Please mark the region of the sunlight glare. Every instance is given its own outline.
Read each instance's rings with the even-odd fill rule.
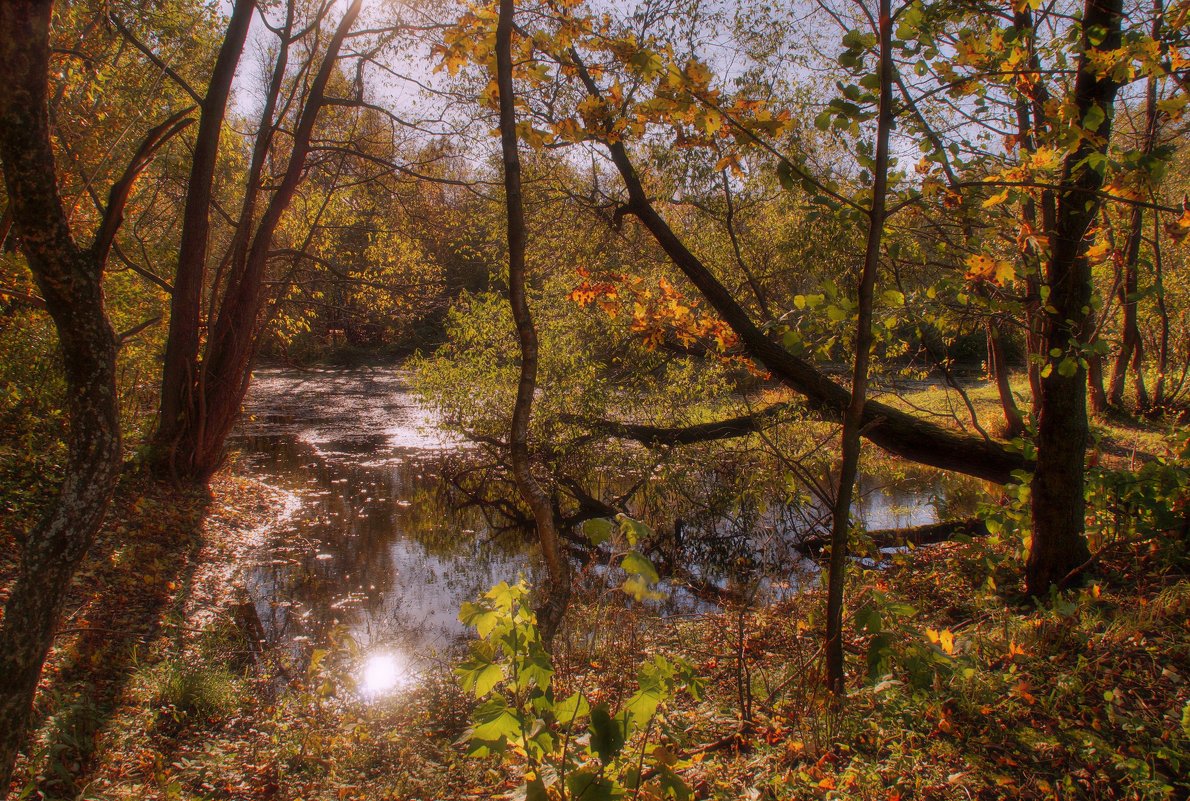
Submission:
[[[371,696],[378,696],[390,692],[408,681],[407,669],[403,659],[392,653],[375,653],[368,657],[363,667],[361,687],[365,694]]]

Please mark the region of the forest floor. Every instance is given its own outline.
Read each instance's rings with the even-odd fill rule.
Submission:
[[[895,556],[886,570],[852,570],[848,592],[849,697],[841,711],[829,704],[819,688],[822,593],[812,588],[779,605],[733,608],[692,618],[658,618],[615,593],[577,599],[556,651],[557,682],[582,687],[613,707],[633,691],[636,666],[657,653],[689,660],[708,684],[703,699],[678,698],[666,707],[661,730],[696,798],[753,799],[1190,798],[1190,566],[1185,535],[1143,542],[1120,541],[1104,552],[1084,588],[1037,605],[1020,597],[1020,544],[990,539],[925,547]],[[237,612],[245,597],[237,569],[292,507],[292,497],[224,471],[208,493],[183,492],[134,477],[126,478],[101,534],[77,577],[38,694],[35,736],[17,771],[16,797],[58,799],[453,799],[500,797],[520,785],[517,765],[467,757],[460,741],[476,701],[461,690],[446,663],[390,697],[362,701],[339,666],[349,662],[350,642],[332,646],[308,672],[285,654],[259,653]],[[53,453],[23,458],[15,447],[0,453],[0,604],[15,565],[16,540],[52,492]],[[1098,422],[1096,452],[1105,463],[1126,467],[1163,452],[1171,425],[1161,421]],[[961,421],[954,395],[927,385],[906,398],[912,407]],[[968,396],[986,420],[999,408],[991,390],[979,387]]]
[[[697,799],[802,798],[940,799],[993,798],[1185,798],[1190,791],[1190,590],[1184,541],[1136,544],[1115,550],[1084,589],[1039,605],[1017,596],[1019,564],[1008,545],[985,542],[927,547],[901,555],[885,570],[855,570],[849,588],[850,697],[840,712],[818,690],[821,594],[811,590],[777,606],[736,608],[692,618],[660,619],[612,594],[579,599],[556,651],[557,680],[615,705],[632,692],[635,667],[656,653],[688,659],[708,682],[702,700],[678,698],[665,709],[662,731]],[[459,689],[447,665],[393,696],[364,703],[350,691],[331,652],[310,672],[285,671],[284,660],[255,653],[234,615],[239,593],[231,570],[286,508],[287,499],[258,484],[222,475],[208,497],[132,482],[125,486],[96,548],[79,576],[38,697],[38,736],[18,775],[23,796],[62,799],[452,799],[500,797],[519,786],[517,766],[466,756],[459,742],[475,702]]]
[[[94,776],[110,770],[115,742],[127,735],[129,703],[147,672],[194,649],[196,643],[232,626],[232,616],[244,590],[235,582],[237,566],[281,517],[292,510],[292,499],[257,482],[224,473],[213,482],[210,492],[178,489],[130,475],[123,480],[95,543],[75,577],[53,647],[44,669],[34,712],[35,733],[28,755],[17,767],[18,797],[75,798],[91,796]],[[23,493],[16,484],[0,528],[0,604],[16,567],[16,539],[22,523],[29,524],[48,482],[29,484]]]

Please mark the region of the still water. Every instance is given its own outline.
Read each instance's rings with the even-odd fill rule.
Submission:
[[[363,694],[383,694],[401,688],[438,655],[451,651],[468,633],[457,620],[458,607],[500,581],[535,577],[538,561],[532,539],[514,532],[495,535],[478,507],[461,508],[444,476],[447,458],[465,456],[469,445],[442,429],[410,388],[410,375],[392,368],[268,369],[257,371],[235,442],[241,470],[294,495],[296,512],[274,531],[247,572],[247,587],[270,644],[299,651],[345,633],[360,647],[358,678]],[[870,530],[933,523],[937,518],[929,492],[892,487],[866,492],[857,513]],[[665,611],[698,611],[709,606],[689,592],[673,586]],[[714,577],[713,565],[695,565],[694,573]],[[799,561],[803,578],[817,569],[810,562]],[[794,579],[771,581],[774,586],[797,587]]]

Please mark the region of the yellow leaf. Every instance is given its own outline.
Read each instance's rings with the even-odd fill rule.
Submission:
[[[715,166],[715,171],[720,171],[729,168],[735,176],[740,177],[744,174],[739,162],[737,154],[729,154],[718,161]]]
[[[1166,230],[1175,243],[1181,243],[1190,233],[1190,208],[1186,208],[1178,219],[1166,224]]]
[[[714,136],[721,128],[723,124],[723,117],[719,112],[712,110],[708,110],[702,117],[702,129],[709,135]]]
[[[1004,202],[1008,196],[1009,191],[1006,187],[1004,190],[990,197],[982,203],[982,208],[991,208]]]
[[[695,60],[690,60],[686,66],[685,73],[692,83],[699,86],[705,86],[710,83],[711,75],[710,70],[703,64]]]
[[[1031,153],[1030,163],[1033,168],[1046,171],[1055,169],[1061,165],[1061,161],[1055,148],[1049,147],[1042,147]]]
[[[1009,262],[981,255],[975,255],[968,258],[966,262],[968,269],[966,276],[968,280],[976,281],[980,280],[994,283],[1000,286],[1005,286],[1016,277],[1015,267]]]
[[[1096,243],[1087,249],[1086,254],[1087,258],[1092,261],[1098,261],[1107,253],[1110,248],[1108,241],[1101,241]]]

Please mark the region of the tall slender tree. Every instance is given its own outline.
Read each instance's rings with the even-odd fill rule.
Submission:
[[[244,46],[236,14],[250,14],[255,0],[239,0],[233,10],[232,32],[218,59],[203,107],[202,140],[195,150],[203,154],[202,168],[194,167],[189,188],[161,395],[161,413],[154,439],[158,472],[184,480],[205,483],[222,463],[225,442],[235,423],[250,382],[251,367],[260,345],[268,268],[276,232],[305,175],[318,117],[331,102],[327,88],[336,72],[341,49],[360,12],[362,0],[354,0],[345,10],[323,49],[317,47],[316,35],[334,3],[322,2],[311,25],[298,29],[296,0],[286,3],[284,21],[276,30],[279,42],[253,148],[239,213],[228,249],[213,279],[207,280],[209,220],[213,206],[212,177],[231,76]],[[289,56],[305,38],[313,41],[294,81],[289,74]],[[284,154],[278,153],[277,141],[288,132],[288,123],[293,125]],[[275,160],[276,179],[265,176],[271,160]],[[209,298],[210,308],[204,319],[203,302]],[[204,321],[208,332],[204,342],[201,336]]]
[[[509,302],[516,328],[520,354],[520,372],[509,437],[510,462],[519,494],[532,513],[549,576],[549,585],[538,611],[539,626],[544,642],[551,642],[562,620],[570,593],[570,572],[566,554],[560,541],[551,498],[533,474],[528,442],[533,400],[536,389],[539,344],[526,293],[526,249],[527,235],[522,195],[521,172],[516,125],[516,102],[513,77],[512,43],[515,7],[515,0],[500,0],[496,36],[496,81],[498,86],[500,131],[507,224]]]
[[[872,325],[875,289],[885,222],[888,185],[889,141],[893,122],[892,89],[894,81],[891,37],[892,17],[890,0],[879,0],[877,16],[879,64],[878,68],[879,90],[875,147],[872,169],[873,182],[864,256],[857,286],[857,317],[854,344],[851,396],[843,418],[841,434],[841,457],[834,505],[832,511],[831,551],[828,575],[825,644],[826,685],[837,703],[845,696],[844,656],[842,639],[845,571],[848,557],[848,542],[851,525],[851,511],[861,452],[861,440],[873,339]]]

